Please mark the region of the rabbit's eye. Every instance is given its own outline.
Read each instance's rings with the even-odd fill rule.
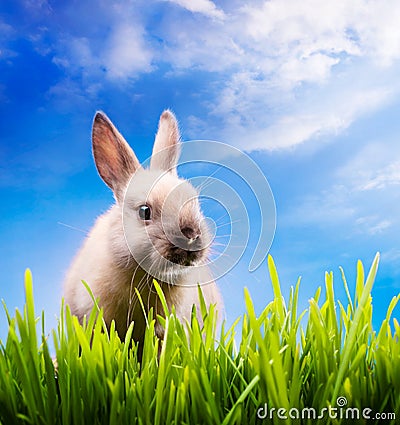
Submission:
[[[150,220],[151,218],[151,211],[150,207],[146,205],[143,205],[139,207],[139,217],[143,220]]]

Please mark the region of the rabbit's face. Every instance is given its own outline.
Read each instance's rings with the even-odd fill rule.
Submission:
[[[211,235],[199,205],[198,194],[195,188],[188,182],[179,178],[174,173],[139,169],[132,178],[126,192],[123,207],[123,215],[125,238],[131,253],[137,263],[150,274],[159,279],[170,282],[179,275],[205,262],[211,240]]]

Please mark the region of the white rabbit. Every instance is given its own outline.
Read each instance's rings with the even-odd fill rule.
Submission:
[[[81,280],[88,283],[104,311],[104,317],[108,327],[114,319],[119,336],[123,338],[131,321],[134,321],[134,340],[142,341],[145,329],[145,317],[135,292],[135,286],[139,291],[146,309],[153,307],[156,314],[163,314],[162,309],[153,285],[153,278],[157,279],[162,287],[169,307],[175,306],[177,316],[181,319],[190,319],[193,304],[199,310],[198,287],[200,283],[207,304],[217,304],[217,310],[222,311],[222,303],[220,295],[207,264],[208,245],[210,241],[210,234],[199,206],[197,191],[189,182],[178,177],[176,167],[180,151],[180,136],[177,121],[172,112],[166,110],[161,115],[149,169],[143,168],[130,147],[105,114],[101,112],[96,113],[93,124],[92,137],[93,153],[98,172],[106,184],[113,190],[116,202],[109,211],[99,217],[69,269],[64,284],[64,297],[71,310],[80,320],[92,310],[93,302]],[[163,332],[160,326],[156,324],[156,333],[162,338]]]

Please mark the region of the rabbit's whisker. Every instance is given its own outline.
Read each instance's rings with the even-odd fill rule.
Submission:
[[[128,327],[131,320],[131,316],[139,300],[138,296],[134,290],[134,281],[137,272],[140,267],[140,266],[138,263],[134,270],[132,275],[130,287],[129,302],[128,312],[127,319],[127,325]],[[147,275],[146,271],[139,281],[136,286],[137,289],[140,294],[141,292],[146,285]],[[152,254],[150,253],[142,260],[144,261]]]
[[[213,172],[213,173],[206,177],[206,178],[197,188],[200,193],[204,188],[209,186],[209,185],[213,183],[213,182],[211,179],[211,178],[224,167],[220,166]]]
[[[85,230],[71,225],[58,221],[57,224],[61,225],[70,229],[78,231],[86,235],[90,234],[88,233],[90,232]]]
[[[213,221],[216,223],[219,223],[220,222],[227,217],[231,217],[230,216],[229,212],[227,212]],[[231,222],[230,220],[229,222]]]
[[[216,229],[218,229],[225,226],[234,224],[235,223],[240,222],[243,220],[241,219],[235,219],[237,220],[230,221],[226,223],[218,225],[217,227],[216,225]]]

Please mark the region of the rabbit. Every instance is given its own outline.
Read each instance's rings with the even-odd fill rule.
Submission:
[[[67,272],[64,283],[64,298],[72,313],[82,322],[84,316],[89,314],[93,307],[93,302],[82,280],[87,282],[103,310],[104,318],[108,328],[115,320],[115,327],[122,340],[125,336],[130,323],[134,321],[133,336],[135,341],[143,342],[146,324],[146,319],[135,290],[137,288],[146,309],[154,308],[154,316],[164,313],[153,284],[153,278],[157,279],[163,290],[169,308],[175,307],[177,317],[181,320],[190,320],[193,305],[199,310],[198,284],[200,285],[207,305],[215,304],[218,313],[223,310],[222,298],[206,262],[212,237],[200,209],[197,190],[186,180],[178,177],[176,168],[179,157],[181,141],[177,120],[171,110],[165,110],[160,118],[149,168],[141,166],[134,152],[104,112],[97,112],[94,118],[92,130],[92,151],[99,175],[112,190],[115,198],[115,204],[103,215],[99,216]],[[163,339],[163,328],[156,322],[155,330],[157,337]]]

